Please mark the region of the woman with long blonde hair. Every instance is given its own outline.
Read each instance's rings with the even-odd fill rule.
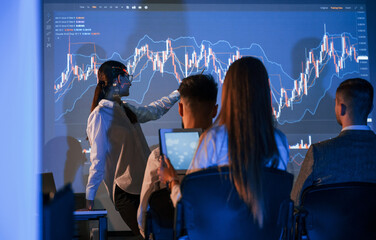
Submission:
[[[262,191],[262,167],[272,167],[285,170],[289,157],[288,143],[285,135],[274,127],[268,74],[263,64],[259,59],[252,57],[243,57],[232,64],[227,71],[222,89],[221,109],[218,117],[213,126],[202,135],[201,141],[188,173],[214,166],[229,166],[231,178],[239,195],[249,207],[258,223],[262,226],[264,213],[264,199]],[[175,204],[180,197],[179,181],[173,168],[167,159],[165,168],[161,167],[160,176],[162,181],[171,182],[172,191],[171,197]]]

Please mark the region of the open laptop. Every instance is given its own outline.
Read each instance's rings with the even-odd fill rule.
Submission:
[[[161,153],[167,156],[175,169],[180,174],[184,174],[189,167],[193,158],[199,143],[199,139],[202,132],[202,129],[184,129],[181,128],[177,129],[160,129],[159,131],[160,145]]]
[[[42,191],[43,195],[47,195],[51,198],[53,198],[56,192],[56,187],[54,179],[53,174],[52,172],[46,172],[48,173],[43,173],[41,174],[42,180]],[[82,208],[82,203],[80,207],[76,205],[75,210],[77,210],[73,212],[74,216],[88,215],[92,215],[94,216],[107,214],[107,210],[103,209],[94,209],[89,211]],[[77,202],[77,197],[76,200]]]
[[[56,187],[52,172],[46,172],[48,173],[43,173],[41,174],[42,178],[42,193],[45,195],[49,195],[51,198],[56,192]]]

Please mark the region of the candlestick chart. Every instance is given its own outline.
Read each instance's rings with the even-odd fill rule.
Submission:
[[[273,113],[279,124],[299,122],[307,112],[315,113],[317,107],[331,85],[332,77],[342,78],[347,75],[360,72],[359,61],[368,61],[368,56],[358,54],[358,39],[347,32],[339,33],[329,33],[325,31],[318,47],[306,50],[306,59],[301,63],[302,69],[299,75],[295,78],[286,73],[281,63],[276,62],[269,58],[260,43],[251,43],[246,47],[233,46],[229,40],[219,40],[214,43],[205,40],[198,43],[194,37],[180,37],[175,39],[169,38],[163,40],[151,38],[147,35],[140,39],[134,49],[133,56],[122,56],[115,51],[110,58],[104,59],[99,58],[94,52],[88,55],[70,53],[71,45],[78,43],[71,42],[71,38],[67,41],[66,65],[54,83],[55,104],[59,104],[63,99],[68,97],[72,101],[65,109],[57,108],[56,121],[74,109],[76,103],[84,93],[96,85],[96,77],[99,65],[107,60],[114,59],[122,62],[126,65],[128,70],[134,77],[134,87],[128,100],[138,103],[142,103],[146,93],[150,90],[150,84],[157,73],[162,77],[166,75],[172,76],[178,84],[184,78],[193,74],[198,74],[204,71],[213,75],[221,88],[226,72],[232,63],[243,56],[253,56],[260,59],[268,70],[270,83]],[[76,91],[75,86],[79,82],[87,82],[84,87]],[[321,74],[325,70],[327,74]]]
[[[275,5],[229,4],[218,6],[201,4],[178,6],[159,4],[148,6],[148,9],[127,9],[127,6],[87,4],[82,6],[74,5],[65,6],[51,5],[47,17],[51,14],[53,24],[50,29],[45,25],[45,42],[44,80],[45,140],[49,141],[61,136],[68,136],[76,138],[84,151],[76,155],[88,155],[90,150],[85,131],[92,101],[97,82],[98,69],[104,61],[113,60],[122,62],[133,76],[133,81],[129,91],[129,96],[123,97],[124,101],[137,106],[145,105],[164,96],[177,89],[183,78],[195,74],[212,74],[218,85],[218,102],[220,111],[222,85],[230,65],[241,57],[252,56],[261,60],[268,71],[272,112],[276,122],[276,126],[286,134],[288,140],[290,155],[289,171],[297,175],[305,155],[311,144],[337,136],[341,128],[336,122],[334,111],[334,99],[337,86],[345,79],[359,77],[371,80],[369,68],[366,12],[360,6],[345,6],[341,9],[328,6],[299,4],[286,6],[282,9]],[[159,120],[141,124],[148,145],[158,144],[158,128],[176,128],[181,126],[181,120],[176,105]]]

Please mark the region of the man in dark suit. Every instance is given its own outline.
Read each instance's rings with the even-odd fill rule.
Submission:
[[[341,133],[335,138],[311,145],[306,155],[299,174],[291,193],[291,199],[294,200],[295,204],[299,204],[301,192],[306,188],[312,185],[318,185],[345,182],[376,182],[376,135],[367,125],[367,118],[373,107],[373,87],[368,81],[358,78],[347,80],[341,83],[337,89],[335,102],[335,110],[337,121],[342,127]]]

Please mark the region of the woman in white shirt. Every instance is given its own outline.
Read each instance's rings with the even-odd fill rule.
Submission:
[[[120,214],[125,222],[131,229],[135,235],[139,235],[137,220],[137,211],[144,172],[146,164],[150,151],[139,123],[141,123],[160,118],[164,114],[179,100],[180,95],[176,90],[168,96],[143,107],[136,107],[121,101],[121,97],[129,95],[129,90],[133,78],[127,71],[126,67],[122,63],[115,61],[107,61],[101,65],[98,71],[98,82],[96,87],[91,109],[91,113],[88,119],[87,133],[91,148],[90,158],[91,164],[88,181],[86,188],[87,209],[92,209],[94,205],[94,199],[99,186],[103,180],[116,209]]]
[[[249,207],[258,223],[262,227],[264,212],[264,200],[261,188],[262,184],[261,173],[263,167],[272,167],[285,170],[289,157],[289,151],[286,137],[282,132],[274,128],[274,122],[273,118],[268,74],[262,62],[254,57],[243,57],[232,64],[227,72],[222,89],[222,95],[221,110],[215,124],[201,136],[200,145],[187,173],[214,166],[229,165],[232,179],[239,195]],[[180,198],[180,186],[176,173],[167,158],[166,167],[160,166],[160,175],[161,181],[165,181],[170,183],[172,199],[175,205]]]

